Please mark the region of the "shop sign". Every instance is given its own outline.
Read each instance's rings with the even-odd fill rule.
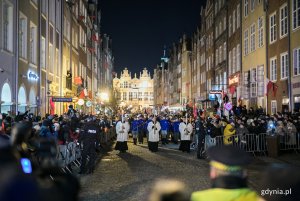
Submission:
[[[60,97],[52,97],[52,102],[71,102],[74,100],[72,98]]]
[[[223,90],[210,90],[210,92],[208,93],[213,94],[222,94],[223,92]]]
[[[77,104],[81,106],[84,105],[84,100],[83,99],[79,99],[77,103]]]
[[[217,99],[216,95],[214,94],[209,94],[209,100],[214,101]]]
[[[92,106],[92,102],[91,101],[87,101],[86,104],[87,107],[91,107]]]
[[[39,78],[37,74],[31,71],[28,71],[27,76],[28,79],[30,80],[37,81]]]
[[[232,76],[234,77],[229,78],[229,85],[230,85],[234,84],[239,83],[239,76],[237,75]]]

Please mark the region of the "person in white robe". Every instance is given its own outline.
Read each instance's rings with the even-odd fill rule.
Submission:
[[[161,126],[159,122],[157,121],[155,116],[148,124],[147,128],[148,132],[148,147],[151,152],[157,152],[158,150],[158,145],[160,136],[159,133],[160,129],[161,131]]]
[[[191,136],[193,131],[193,127],[189,120],[186,117],[180,124],[179,126],[179,130],[181,138],[181,142],[179,148],[182,152],[186,152],[185,151],[189,153],[190,151]]]
[[[123,118],[119,121],[118,122],[116,126],[117,140],[117,142],[115,148],[115,150],[119,150],[119,151],[124,153],[127,149],[128,151],[127,139],[128,141],[128,133],[130,129],[130,126],[127,118],[124,122],[124,118]]]

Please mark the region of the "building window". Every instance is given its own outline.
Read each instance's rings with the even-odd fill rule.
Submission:
[[[148,101],[148,92],[144,92],[144,101]]]
[[[264,35],[263,30],[264,32],[263,28],[264,30],[263,23],[263,17],[259,17],[258,20],[258,47],[262,47],[263,45]]]
[[[230,50],[229,52],[228,64],[229,70],[229,75],[233,74],[232,73],[232,53]]]
[[[287,52],[282,54],[281,55],[281,62],[280,60],[281,66],[281,79],[284,79],[288,77],[288,54]]]
[[[244,0],[244,16],[247,17],[248,15],[248,2],[249,4],[248,0]]]
[[[30,25],[30,62],[34,64],[36,64],[37,46],[37,28],[32,22]]]
[[[237,21],[236,19],[237,23],[237,30],[240,26],[240,4],[238,4],[237,7]]]
[[[232,27],[231,29],[232,26],[231,17],[231,16],[230,14],[229,19],[229,36],[231,36]]]
[[[64,18],[64,35],[67,39],[68,40],[70,41],[70,24],[69,20],[65,17]]]
[[[276,35],[277,34],[276,29],[276,12],[270,16],[269,22],[270,26],[270,31],[269,29],[270,33],[270,43],[271,43],[275,42],[277,38]]]
[[[293,52],[293,62],[294,76],[299,75],[300,75],[300,48],[296,48],[298,49],[294,49]]]
[[[127,98],[127,93],[125,92],[123,92],[123,100],[125,100],[126,102]]]
[[[226,42],[224,42],[224,46],[223,49],[224,49],[223,53],[224,59],[222,60],[226,60],[227,54],[227,49]]]
[[[292,16],[293,20],[293,30],[299,28],[300,26],[300,4],[299,0],[293,0],[292,10],[293,14],[292,12],[293,18]]]
[[[142,96],[142,92],[138,92],[138,100],[141,101],[142,101],[143,97]]]
[[[3,37],[3,49],[4,49],[10,52],[13,52],[13,6],[9,4],[7,4],[4,0],[2,5],[3,13],[3,31],[2,29]]]
[[[219,48],[219,62],[220,64],[223,60],[222,52],[223,52],[222,44]]]
[[[43,37],[41,37],[41,53],[40,57],[41,67],[45,69],[46,67],[46,45],[45,38]]]
[[[261,97],[262,96],[264,96],[265,85],[264,82],[264,66],[262,65],[260,66],[258,66],[257,71],[257,95]]]
[[[249,77],[250,79],[249,73],[251,72],[247,71],[243,73],[243,88],[242,93],[243,91],[242,95],[243,93],[243,98],[248,99],[249,97],[249,87],[250,83],[248,82],[250,82]]]
[[[244,55],[248,55],[249,51],[248,43],[249,41],[249,37],[248,39],[249,35],[248,28],[244,33]]]
[[[129,92],[129,101],[132,101],[133,99],[133,92]]]
[[[284,6],[280,8],[280,37],[283,37],[287,35],[288,31],[288,9],[286,3]]]
[[[223,22],[223,31],[225,31],[227,27],[226,26],[226,17],[224,17]]]
[[[236,71],[236,48],[234,47],[232,51],[232,73],[235,73]]]
[[[218,38],[218,26],[216,26],[215,29],[215,37]]]
[[[222,22],[220,20],[219,27],[219,35],[220,33],[220,36],[223,31],[222,27],[223,28],[222,26]]]
[[[251,12],[253,12],[255,8],[255,0],[251,0],[251,5],[250,6]]]
[[[56,53],[55,62],[54,69],[55,67],[54,73],[55,71],[57,77],[58,76],[60,75],[60,71],[59,56],[59,50],[60,49],[56,48]]]
[[[234,9],[232,19],[233,20],[232,25],[233,29],[232,33],[234,33],[236,28],[236,12]]]
[[[219,62],[219,50],[217,48],[215,53],[216,57],[216,64],[220,63]]]
[[[276,81],[277,79],[277,60],[274,56],[274,58],[271,58],[270,61],[270,80],[272,81]]]
[[[236,50],[236,61],[237,59],[236,66],[236,71],[240,71],[241,63],[240,55],[241,57],[240,52],[240,44],[238,44]]]
[[[20,12],[19,27],[19,56],[26,59],[27,57],[27,26],[27,18],[21,13]]]
[[[49,43],[49,66],[48,66],[51,74],[52,72],[53,74],[54,64],[54,51],[53,44]],[[75,72],[75,70],[71,71],[73,72],[75,76],[77,76]],[[74,64],[76,63],[72,62],[73,65],[76,65]]]
[[[255,50],[255,22],[250,28],[250,52],[256,51]]]
[[[79,31],[80,37],[79,35],[80,41],[80,45],[79,43],[80,46],[83,50],[84,51],[86,52],[86,34],[82,27],[80,25]]]
[[[272,100],[271,103],[271,112],[272,114],[276,114],[277,112],[277,101],[276,100]]]

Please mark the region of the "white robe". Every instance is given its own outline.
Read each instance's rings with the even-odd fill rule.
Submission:
[[[193,127],[191,123],[188,123],[186,126],[185,122],[181,122],[179,126],[179,131],[181,135],[181,140],[191,140],[191,135],[193,131]]]
[[[128,133],[130,129],[130,126],[128,122],[123,123],[120,121],[119,121],[116,126],[117,140],[117,141],[122,142],[127,141],[128,139]],[[123,126],[124,128],[121,127]]]
[[[151,142],[158,142],[159,140],[159,132],[161,129],[160,123],[158,122],[157,121],[155,125],[154,124],[152,121],[148,123],[147,129],[149,133],[149,139],[147,139]],[[157,128],[156,129],[151,127],[155,126]]]

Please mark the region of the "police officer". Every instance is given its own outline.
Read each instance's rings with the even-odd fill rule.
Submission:
[[[226,201],[235,200],[239,200],[256,201],[261,200],[255,191],[252,191],[247,185],[247,175],[244,166],[250,163],[252,159],[252,157],[242,150],[236,147],[230,146],[215,146],[208,149],[208,155],[211,160],[210,163],[210,176],[212,185],[210,189],[202,191],[194,192],[191,197],[191,201],[211,201],[220,200]]]
[[[96,147],[97,137],[99,136],[99,132],[100,132],[99,128],[94,121],[96,119],[93,117],[88,117],[80,135],[80,141],[81,141],[83,145],[82,156],[82,161],[80,169],[80,174],[82,174],[86,172],[86,168],[88,174],[93,172],[94,170],[96,155]],[[87,156],[89,156],[89,160],[87,165],[86,162]]]
[[[205,157],[203,156],[204,146],[205,131],[203,123],[203,119],[199,116],[198,115],[195,123],[195,133],[197,137],[197,144],[198,142],[197,151],[197,158],[200,159],[204,159]]]

